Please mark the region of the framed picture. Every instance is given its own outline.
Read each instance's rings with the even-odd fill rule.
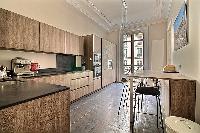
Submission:
[[[108,60],[108,69],[113,69],[113,65],[112,60]]]
[[[184,47],[189,44],[189,26],[188,21],[189,23],[188,18],[188,1],[185,1],[180,10],[178,14],[174,23],[174,50],[176,51]]]

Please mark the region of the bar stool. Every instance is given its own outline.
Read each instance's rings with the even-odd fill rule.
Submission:
[[[136,108],[137,96],[142,95],[141,104],[142,106],[143,99],[143,95],[149,95],[154,96],[156,97],[157,105],[157,115],[156,113],[157,119],[157,127],[158,129],[159,117],[159,112],[161,117],[160,118],[161,127],[163,130],[164,131],[163,121],[161,108],[160,97],[159,99],[160,94],[159,87],[157,83],[157,80],[156,82],[156,86],[151,87],[147,86],[146,86],[142,84],[144,86],[141,86],[141,84],[136,88],[135,93],[135,99],[134,112],[133,125],[133,127],[135,122]],[[142,113],[140,112],[139,111],[139,96],[138,99],[138,112],[136,113]],[[148,113],[144,113],[142,114],[146,114]],[[148,115],[152,115],[154,114],[150,114]],[[137,117],[136,115],[136,119],[137,121]],[[159,110],[160,108],[160,112]],[[141,108],[142,110],[142,107]]]

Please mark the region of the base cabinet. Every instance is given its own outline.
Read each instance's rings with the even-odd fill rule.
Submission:
[[[27,102],[13,106],[0,110],[0,132],[3,133],[59,133],[70,133],[70,109],[69,94],[69,90],[64,91],[60,92],[54,94],[43,97]]]
[[[101,78],[95,78],[94,81],[94,91],[95,91],[101,88]]]
[[[192,80],[180,79],[172,79],[168,80],[162,80],[160,81],[161,85],[160,91],[161,89],[161,99],[162,111],[164,115],[164,117],[170,116],[174,116],[181,117],[194,121],[195,119],[195,112],[196,94],[196,81]]]
[[[37,78],[31,79],[29,80],[33,80],[37,82],[43,82],[51,84],[60,85],[70,87],[70,100],[71,102],[76,100],[86,95],[95,91],[93,83],[93,71],[85,71],[83,72],[79,72],[63,74],[60,75],[48,76]],[[96,89],[99,89],[101,84],[99,79],[98,82],[98,88]]]

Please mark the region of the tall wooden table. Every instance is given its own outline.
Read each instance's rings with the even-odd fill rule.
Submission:
[[[165,80],[169,80],[169,105],[169,115],[172,116],[176,116],[181,117],[194,121],[195,119],[195,113],[196,93],[196,81],[193,79],[185,76],[179,73],[165,73],[161,71],[154,71],[148,70],[145,70],[129,74],[128,76],[130,83],[130,122],[132,126],[133,120],[133,79],[136,78],[149,78]]]

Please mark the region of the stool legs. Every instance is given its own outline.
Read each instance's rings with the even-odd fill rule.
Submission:
[[[156,113],[157,121],[157,128],[159,128],[159,124],[161,124],[161,128],[162,128],[164,132],[163,119],[162,114],[162,110],[159,96],[154,96],[156,97],[157,111],[156,109],[157,113],[156,111],[157,115]],[[138,112],[139,113],[139,107],[140,109],[139,104],[140,106],[139,100],[140,100],[138,96],[139,95],[135,93],[135,98],[134,96],[135,100],[134,107],[133,106],[134,111],[133,114],[134,112],[133,117],[133,127],[136,119],[137,122],[137,114]],[[143,99],[143,95],[142,94],[141,105],[142,106]],[[137,113],[136,110],[136,106],[138,106],[138,108],[137,111],[138,111]],[[160,118],[159,116],[160,113]]]
[[[135,110],[136,112],[136,103],[137,105],[136,101],[137,95],[135,92],[135,99],[134,110],[133,114],[134,112],[133,117],[133,127],[135,122],[135,117],[136,113]],[[131,115],[131,117],[132,117],[132,116]]]
[[[159,114],[158,116],[159,112],[159,102],[158,104],[159,101],[157,96],[156,95],[156,99],[157,109],[157,116],[156,114],[157,120],[157,129],[159,125]]]
[[[163,119],[162,114],[162,110],[161,106],[160,99],[161,98],[157,97],[159,102],[160,113],[161,117],[160,116],[161,122],[161,127],[163,130],[164,132]]]

